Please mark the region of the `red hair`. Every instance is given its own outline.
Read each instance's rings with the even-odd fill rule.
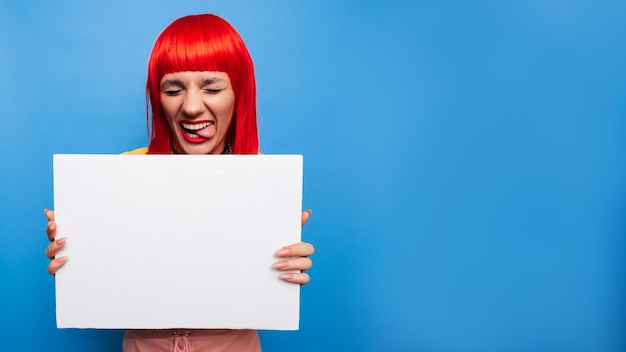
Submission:
[[[231,25],[220,17],[208,14],[184,16],[176,20],[166,27],[156,40],[149,59],[147,85],[147,110],[152,112],[150,139],[148,154],[172,154],[171,140],[173,135],[162,109],[160,98],[160,81],[165,74],[184,71],[216,71],[228,73],[235,96],[234,114],[226,139],[232,146],[233,154],[258,154],[258,137],[256,113],[256,87],[252,59],[241,37]]]

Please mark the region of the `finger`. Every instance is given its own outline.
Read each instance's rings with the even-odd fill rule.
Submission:
[[[48,267],[48,271],[51,275],[55,275],[59,268],[65,264],[67,260],[67,256],[63,256],[65,257],[60,257],[52,260],[49,264]]]
[[[54,210],[44,209],[44,213],[46,217],[49,221],[54,221]]]
[[[50,242],[54,241],[54,240],[56,236],[57,227],[56,222],[52,221],[51,221],[47,223],[46,231],[47,235]]]
[[[47,257],[50,259],[54,259],[54,258],[58,253],[65,245],[66,241],[66,238],[61,238],[59,239],[54,241],[50,243],[51,244],[47,247],[45,252]]]
[[[280,270],[309,270],[312,266],[312,260],[306,257],[301,257],[297,258],[279,261],[273,264],[273,268]]]
[[[308,283],[309,281],[310,283],[310,277],[308,274],[304,273],[286,273],[280,275],[279,278],[285,281],[289,282],[303,285]]]
[[[310,209],[308,209],[302,212],[302,226],[304,226],[308,220],[312,212]]]
[[[304,242],[299,242],[282,248],[274,254],[279,257],[304,257],[313,255],[314,251],[314,247],[312,244]]]

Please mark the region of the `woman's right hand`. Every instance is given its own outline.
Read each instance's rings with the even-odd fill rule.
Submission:
[[[55,275],[59,268],[64,265],[67,260],[67,256],[56,258],[56,256],[60,250],[64,247],[66,240],[65,238],[55,239],[56,235],[57,226],[54,220],[54,211],[46,209],[45,208],[44,213],[48,221],[46,229],[48,239],[51,243],[46,249],[46,255],[51,261],[48,266],[48,272],[53,275]]]

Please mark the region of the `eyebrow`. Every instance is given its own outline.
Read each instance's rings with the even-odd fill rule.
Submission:
[[[165,88],[165,87],[173,85],[174,86],[183,86],[183,82],[177,79],[167,79],[169,80],[165,80],[161,85],[161,89]]]
[[[210,78],[209,78],[202,81],[203,86],[204,85],[220,82],[224,82],[224,80],[220,78],[214,77]]]

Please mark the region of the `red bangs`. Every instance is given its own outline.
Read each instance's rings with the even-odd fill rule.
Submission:
[[[200,16],[194,16],[188,21],[175,22],[162,33],[163,39],[154,49],[155,74],[161,77],[168,73],[184,71],[217,71],[226,72],[233,71],[233,63],[237,61],[237,54],[228,32],[221,28],[218,23],[211,23],[213,26],[205,25]]]

